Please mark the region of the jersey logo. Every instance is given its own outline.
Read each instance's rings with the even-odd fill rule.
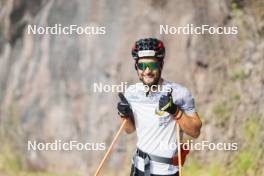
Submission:
[[[159,119],[159,124],[160,128],[162,126],[167,126],[171,120],[170,115],[169,113],[168,115],[164,116],[160,116]]]
[[[158,106],[155,110],[155,114],[159,116],[163,116],[166,112],[167,111],[163,111],[159,110]]]

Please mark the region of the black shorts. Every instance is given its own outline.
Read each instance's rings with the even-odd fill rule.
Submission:
[[[133,171],[134,173],[135,171],[135,175],[134,176],[144,176],[144,172],[141,171],[135,167],[133,166],[135,165],[132,165],[131,170],[130,176],[133,176]],[[151,174],[151,176],[179,176],[178,171],[177,173],[170,175],[161,175]]]

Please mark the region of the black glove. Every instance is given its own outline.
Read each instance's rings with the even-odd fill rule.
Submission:
[[[120,103],[119,101],[117,105],[118,113],[121,117],[122,118],[131,118],[133,117],[133,113],[127,100],[123,94],[124,93],[119,93],[118,95],[120,99]]]
[[[161,111],[165,111],[173,115],[177,112],[178,108],[176,104],[173,103],[172,90],[172,88],[170,92],[169,91],[167,95],[164,95],[160,98],[159,103],[159,110]]]

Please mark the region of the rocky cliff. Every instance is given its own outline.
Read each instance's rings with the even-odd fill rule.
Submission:
[[[109,145],[119,125],[116,109],[117,93],[94,93],[92,89],[93,83],[114,84],[120,84],[121,80],[130,83],[138,81],[136,73],[133,68],[133,61],[130,54],[132,44],[137,38],[153,36],[164,40],[167,51],[163,76],[169,80],[183,84],[191,90],[196,100],[197,109],[201,116],[203,123],[201,135],[198,141],[206,140],[214,142],[235,142],[239,144],[238,151],[234,152],[196,151],[192,153],[186,167],[186,174],[203,175],[216,175],[224,172],[228,175],[263,175],[263,146],[264,134],[263,130],[264,106],[264,3],[260,0],[213,0],[189,1],[177,0],[173,1],[163,0],[129,1],[85,0],[0,0],[0,114],[1,154],[0,175],[17,175],[20,171],[25,172],[33,170],[45,172],[91,174],[103,156],[104,151],[95,152],[91,151],[62,151],[28,152],[27,147],[27,140],[35,140],[41,142],[49,142],[58,139],[65,141],[74,140],[81,142],[105,142]],[[212,26],[238,26],[238,35],[212,35],[160,34],[160,25],[179,26],[184,26],[189,23],[198,26],[205,24]],[[64,26],[75,24],[81,26],[105,27],[105,35],[55,35],[51,34],[41,35],[28,34],[28,25],[47,26],[53,26],[58,23]],[[130,152],[135,144],[135,136],[122,135],[115,152],[111,157],[104,175],[117,175],[117,169],[120,175],[129,172]],[[13,164],[6,164],[6,160],[11,160]]]

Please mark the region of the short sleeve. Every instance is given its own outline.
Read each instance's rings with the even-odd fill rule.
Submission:
[[[128,102],[130,102],[131,93],[130,89],[129,89],[125,91],[124,94],[124,95]]]
[[[180,108],[188,115],[192,114],[196,112],[195,108],[195,104],[194,99],[191,93],[186,88],[183,92],[183,95]]]
[[[125,90],[124,95],[128,102],[131,103],[131,99],[136,95],[134,95],[136,92],[136,86],[135,85],[131,85]]]

